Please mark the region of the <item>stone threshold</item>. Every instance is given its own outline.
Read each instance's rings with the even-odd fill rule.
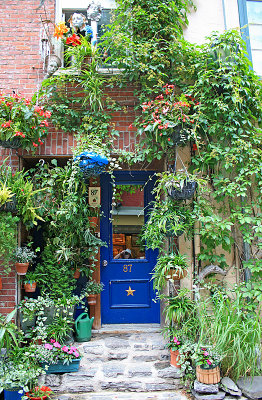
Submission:
[[[64,394],[60,394],[57,399],[60,400],[189,400],[192,396],[186,395],[180,390],[174,390],[172,391],[157,391],[144,393],[138,392],[119,393],[113,392],[94,392],[90,393]]]
[[[99,329],[92,329],[92,334],[109,334],[113,333],[115,334],[136,333],[156,333],[161,332],[161,328],[160,324],[105,324]]]

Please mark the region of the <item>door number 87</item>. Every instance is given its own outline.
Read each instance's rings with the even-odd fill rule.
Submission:
[[[132,266],[132,264],[127,264],[129,265],[124,265],[123,268],[123,272],[131,272]]]

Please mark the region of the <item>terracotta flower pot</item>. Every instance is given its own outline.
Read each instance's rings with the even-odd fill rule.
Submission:
[[[181,365],[177,363],[181,360],[180,359],[179,350],[173,351],[171,348],[170,350],[170,354],[171,358],[170,360],[170,364],[178,368],[181,368]]]
[[[34,292],[36,291],[37,283],[35,282],[31,282],[33,283],[25,283],[24,286],[25,292]]]
[[[80,270],[77,268],[74,272],[73,278],[74,277],[75,279],[79,279],[80,275]]]
[[[88,304],[91,305],[95,305],[97,301],[97,296],[99,295],[95,294],[89,294],[88,298],[87,296]]]
[[[39,397],[33,397],[30,395],[31,394],[27,392],[26,395],[28,398],[28,399],[35,400],[43,400],[47,399],[47,396],[43,395],[45,396]]]
[[[216,384],[220,382],[220,370],[219,366],[211,366],[211,368],[202,368],[202,366],[198,365],[196,368],[196,376],[198,381],[205,384]]]
[[[15,263],[15,265],[16,271],[18,275],[26,275],[29,265],[29,261],[28,263]]]
[[[91,228],[97,228],[98,224],[98,217],[88,217],[88,218],[90,225]]]

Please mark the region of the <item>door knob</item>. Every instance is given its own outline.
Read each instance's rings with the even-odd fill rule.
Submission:
[[[108,265],[108,261],[107,260],[103,260],[102,262],[102,266],[105,267]]]

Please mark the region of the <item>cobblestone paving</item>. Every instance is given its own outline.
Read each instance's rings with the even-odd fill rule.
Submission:
[[[59,400],[111,400],[115,399],[168,400],[182,400],[186,399],[180,390],[180,370],[170,365],[170,357],[160,330],[152,331],[144,329],[137,332],[122,332],[94,333],[90,342],[76,344],[82,354],[81,364],[78,372],[59,375],[46,375],[45,383],[55,391]]]

